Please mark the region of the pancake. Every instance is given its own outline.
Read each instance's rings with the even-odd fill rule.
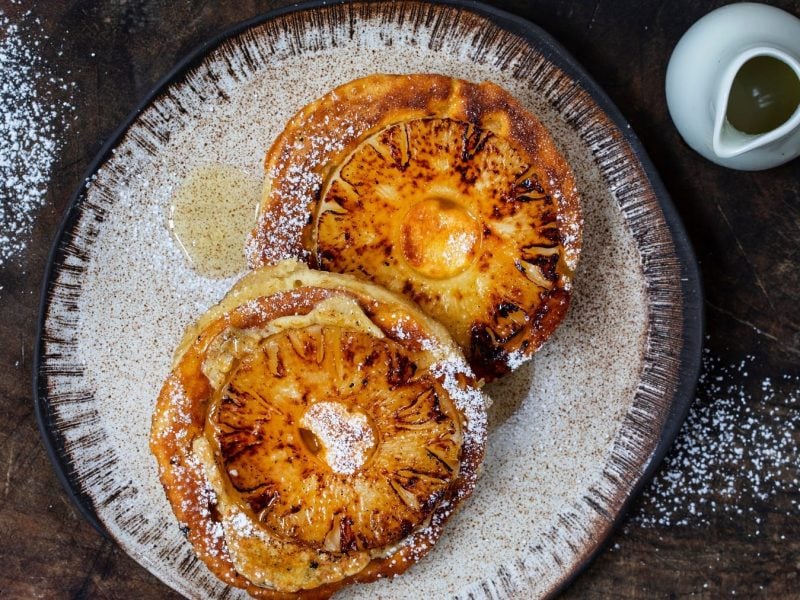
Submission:
[[[326,598],[344,585],[400,574],[431,549],[449,516],[472,491],[485,444],[486,403],[459,349],[444,329],[404,298],[349,276],[313,271],[294,261],[249,272],[219,303],[189,327],[174,356],[173,367],[162,388],[153,417],[150,446],[158,462],[161,481],[179,523],[200,558],[218,578],[259,598]]]
[[[489,82],[477,84],[441,75],[374,75],[342,85],[297,112],[271,147],[265,159],[266,181],[257,225],[247,244],[249,265],[256,267],[291,256],[319,269],[352,274],[407,296],[445,326],[464,351],[477,376],[489,380],[505,374],[529,358],[554,331],[567,312],[570,288],[580,253],[582,217],[573,175],[544,126],[506,91]]]

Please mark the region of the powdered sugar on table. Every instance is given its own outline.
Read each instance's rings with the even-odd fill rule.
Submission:
[[[758,505],[770,503],[777,495],[796,491],[800,483],[800,413],[797,409],[800,399],[800,375],[783,374],[778,377],[759,377],[754,373],[764,370],[754,355],[747,355],[737,362],[726,364],[707,348],[703,355],[703,368],[694,402],[684,426],[658,474],[645,491],[642,508],[633,516],[632,522],[647,527],[704,526],[721,517],[753,520],[753,534],[760,533]],[[793,513],[800,513],[798,499],[790,502]]]
[[[73,84],[69,84],[49,71],[40,53],[41,44],[47,41],[47,37],[29,32],[22,23],[30,22],[35,27],[42,26],[38,19],[32,19],[29,12],[12,22],[0,10],[0,104],[3,108],[0,118],[0,180],[3,191],[3,200],[0,204],[0,268],[19,258],[27,247],[38,210],[44,205],[52,169],[62,144],[61,139],[69,125],[68,118],[73,108],[69,101],[55,101],[55,95],[69,98]]]

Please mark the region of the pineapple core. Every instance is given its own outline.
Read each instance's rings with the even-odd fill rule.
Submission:
[[[479,221],[457,203],[443,198],[430,198],[422,201],[412,206],[406,214],[401,227],[401,244],[403,255],[406,261],[414,270],[423,275],[435,279],[445,279],[455,276],[467,269],[476,258],[481,242],[482,233]]]
[[[366,462],[375,446],[375,437],[366,415],[357,411],[351,411],[341,403],[324,401],[313,404],[302,417],[300,424],[314,436],[312,445],[316,447],[319,455],[334,472],[348,475],[354,473]]]

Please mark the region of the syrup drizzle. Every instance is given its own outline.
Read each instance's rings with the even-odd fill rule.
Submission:
[[[190,265],[201,276],[216,279],[232,276],[246,269],[244,249],[245,239],[255,224],[255,213],[260,199],[262,182],[246,175],[235,167],[219,164],[213,164],[191,171],[171,198],[169,210],[168,226]]]

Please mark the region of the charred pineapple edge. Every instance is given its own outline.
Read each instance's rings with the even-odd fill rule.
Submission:
[[[285,261],[275,266],[258,269],[244,276],[222,300],[188,328],[173,358],[173,370],[167,378],[158,399],[152,422],[150,447],[158,462],[161,482],[182,530],[193,545],[197,555],[215,575],[227,584],[244,589],[254,597],[275,600],[295,598],[327,598],[340,588],[352,583],[373,581],[402,573],[429,551],[441,532],[445,522],[462,501],[471,495],[484,453],[487,398],[474,387],[474,379],[460,352],[445,330],[404,299],[383,289],[348,276],[314,271],[295,261]],[[295,306],[283,305],[281,316],[299,308],[307,312],[328,293],[348,295],[373,308],[396,309],[408,316],[421,326],[419,339],[409,340],[406,332],[397,343],[428,343],[437,358],[455,365],[461,384],[467,386],[472,398],[481,397],[481,405],[479,412],[471,411],[472,419],[466,419],[459,474],[451,488],[451,492],[434,511],[428,522],[413,532],[388,555],[373,559],[358,573],[309,589],[287,592],[257,586],[238,573],[226,550],[224,538],[212,534],[220,525],[214,518],[208,495],[209,484],[203,471],[194,464],[193,441],[203,435],[210,386],[199,368],[202,361],[202,348],[231,324],[231,314],[249,302],[260,301],[263,308],[270,297],[293,295],[300,298],[316,289],[318,297]],[[174,422],[176,401],[188,414],[188,421],[182,427]],[[244,321],[257,323],[261,317],[244,311]],[[391,322],[377,325],[392,339]],[[455,393],[452,400],[463,417],[464,409]],[[189,360],[189,377],[180,375]],[[247,326],[247,322],[237,322],[238,326]]]

